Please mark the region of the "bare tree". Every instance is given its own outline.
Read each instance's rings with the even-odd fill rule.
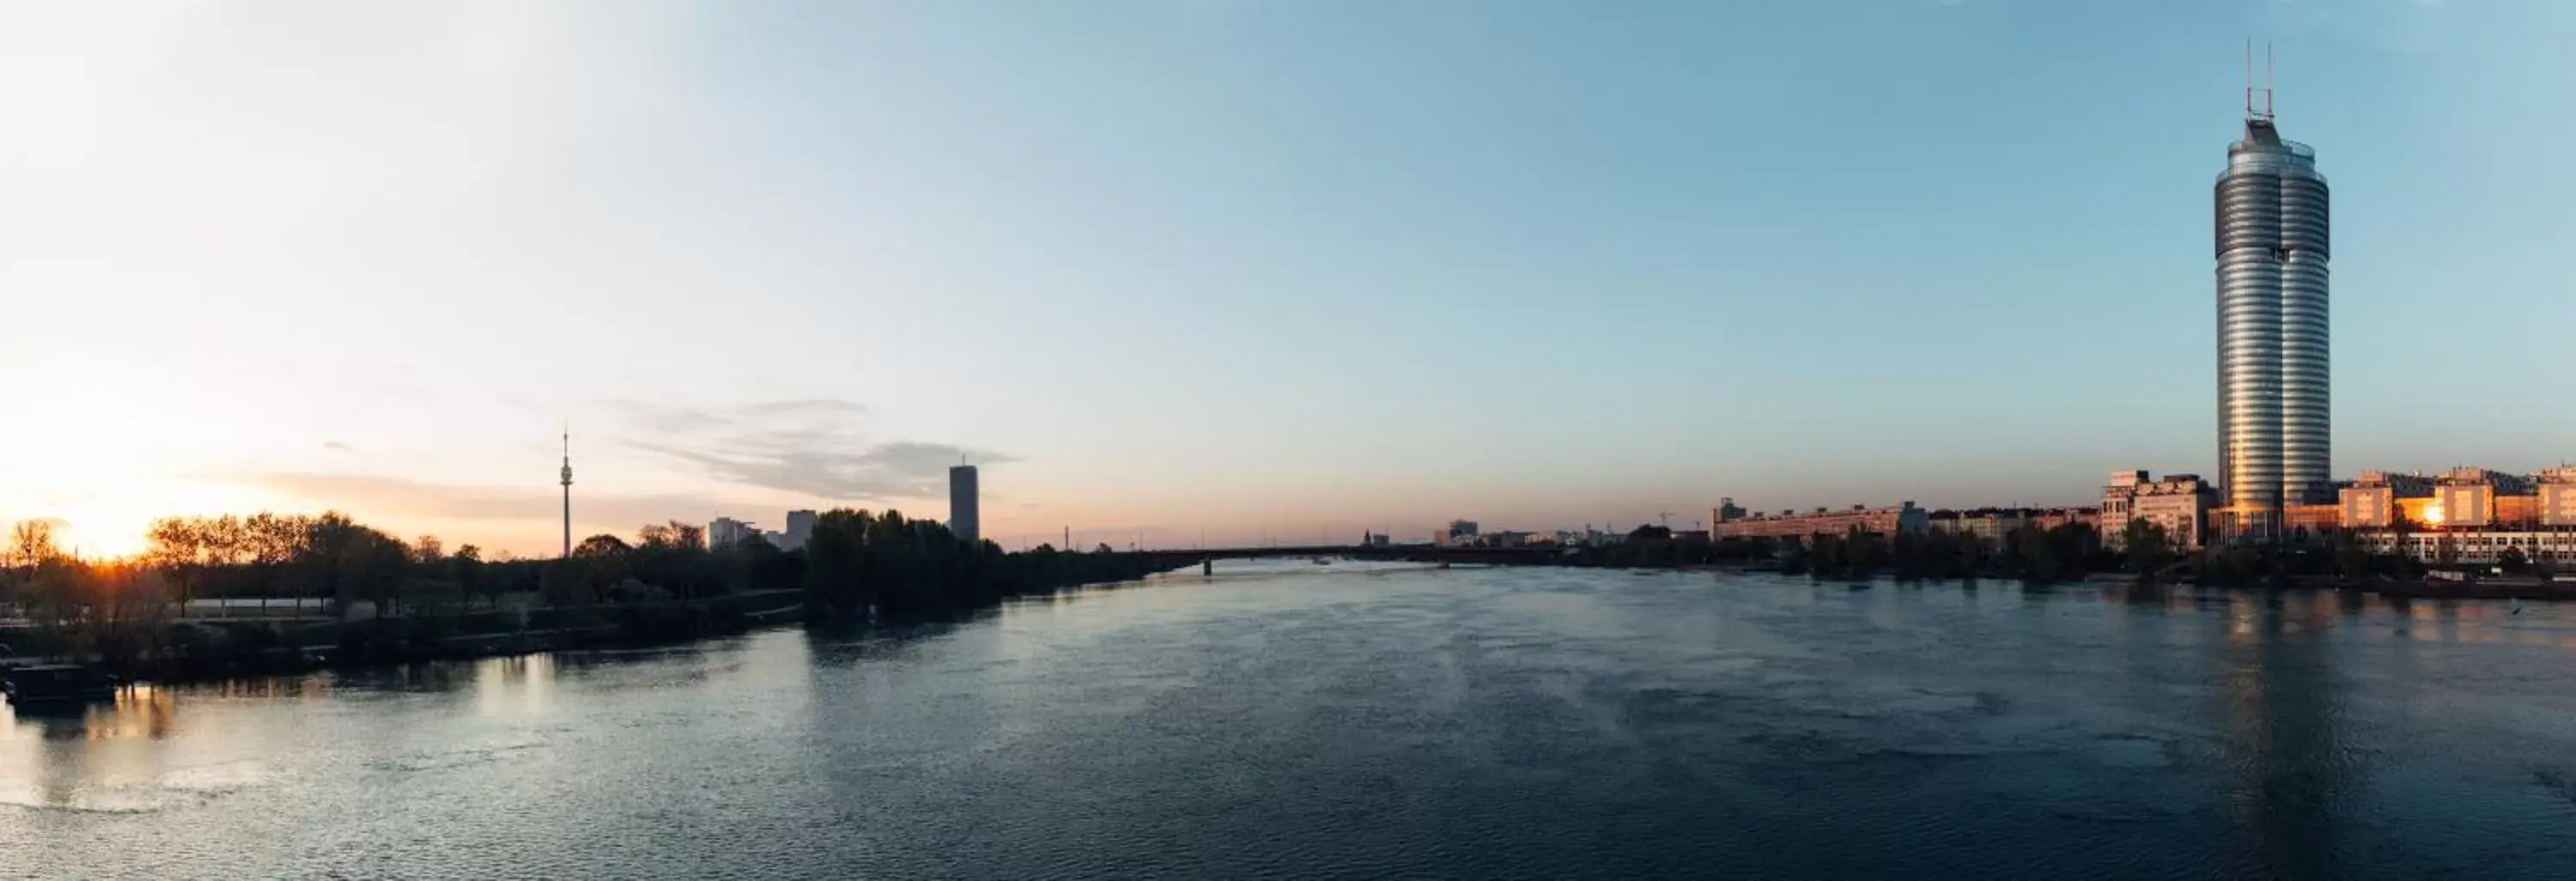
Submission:
[[[14,566],[32,567],[61,555],[54,536],[54,522],[47,520],[25,520],[15,524],[11,531],[10,558]]]

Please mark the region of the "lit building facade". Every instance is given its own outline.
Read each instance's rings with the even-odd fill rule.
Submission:
[[[2197,549],[2212,536],[2213,512],[2219,509],[2219,490],[2195,474],[2170,474],[2158,479],[2145,470],[2115,472],[2104,489],[2097,525],[2107,547],[2119,548],[2125,546],[2125,533],[2131,521],[2142,520],[2161,528],[2176,547]]]
[[[2527,477],[2496,472],[2481,468],[2458,468],[2445,473],[2434,485],[2435,504],[2430,515],[2433,524],[2448,528],[2478,528],[2501,524],[2524,524],[2536,519],[2536,498],[2526,501],[2513,498],[2532,495],[2533,482]]]
[[[2400,501],[2406,499],[2426,499],[2432,496],[2432,480],[2420,475],[2402,474],[2380,471],[2363,471],[2352,484],[2339,490],[2337,526],[2355,529],[2389,529],[2398,524],[2402,511]]]
[[[2525,476],[2482,468],[2458,468],[2433,476],[2366,470],[2341,490],[2334,506],[2287,506],[2293,521],[2311,536],[2329,529],[2343,529],[2359,535],[2366,546],[2430,561],[2489,564],[2502,560],[2512,550],[2528,561],[2561,568],[2576,564],[2576,467],[2564,466]]]
[[[2576,564],[2576,529],[2493,528],[2489,529],[2449,529],[2425,532],[2375,531],[2361,534],[2364,544],[2381,553],[2399,553],[2422,561],[2485,564],[2501,563],[2509,552],[2518,551],[2524,561],[2562,570]]]
[[[2542,525],[2551,527],[2576,528],[2576,467],[2562,466],[2540,473],[2537,491],[2537,514]]]

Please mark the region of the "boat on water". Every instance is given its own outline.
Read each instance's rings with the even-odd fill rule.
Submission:
[[[0,690],[11,703],[19,705],[59,704],[113,699],[118,684],[116,677],[84,666],[64,664],[21,667],[0,671]]]
[[[1328,558],[1319,556],[1312,559],[1313,565],[1331,565],[1333,561]]]

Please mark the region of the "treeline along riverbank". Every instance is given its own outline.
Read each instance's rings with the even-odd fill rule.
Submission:
[[[130,677],[172,680],[535,651],[665,643],[731,633],[782,621],[844,622],[953,615],[992,606],[1010,597],[1143,578],[1169,563],[1112,553],[1070,553],[1047,546],[1011,554],[988,542],[965,542],[937,522],[842,508],[821,515],[805,547],[785,552],[759,539],[710,548],[700,527],[678,523],[644,527],[632,541],[605,533],[582,540],[567,559],[489,558],[471,544],[450,549],[433,535],[405,541],[339,514],[166,519],[153,525],[148,552],[130,560],[84,561],[60,552],[41,523],[13,529],[0,579],[0,655],[90,662]]]

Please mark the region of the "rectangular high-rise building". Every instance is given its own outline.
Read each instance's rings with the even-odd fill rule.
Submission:
[[[953,466],[949,472],[950,506],[949,527],[954,534],[967,542],[980,541],[978,473],[976,467],[971,465]]]
[[[752,523],[728,517],[718,517],[709,523],[705,538],[709,548],[718,549],[729,547],[760,535],[760,531]]]
[[[2275,126],[2267,88],[2261,112],[2255,111],[2250,88],[2244,136],[2228,150],[2228,168],[2215,185],[2219,475],[2234,534],[2255,537],[2277,536],[2284,528],[2284,507],[2336,501],[2330,475],[2329,356],[2328,326],[2329,190],[2309,147],[2282,139]]]
[[[817,512],[810,509],[789,510],[785,517],[785,527],[781,535],[780,549],[785,550],[800,550],[810,538],[818,518]]]

